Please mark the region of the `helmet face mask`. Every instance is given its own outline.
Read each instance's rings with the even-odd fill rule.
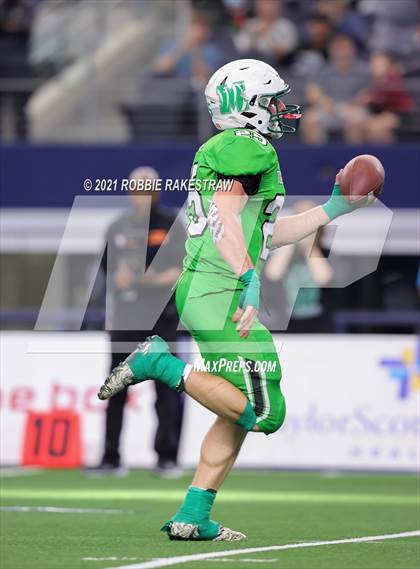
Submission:
[[[285,133],[291,133],[296,131],[301,115],[299,105],[285,105],[281,97],[290,92],[290,88],[272,67],[261,61],[248,59],[234,61],[225,65],[215,72],[208,82],[205,92],[208,109],[214,124],[220,131],[231,128],[245,128],[254,129],[265,136],[271,138],[280,138]],[[294,127],[284,122],[286,119],[295,121]]]
[[[291,88],[287,85],[284,91],[272,94],[265,94],[260,96],[258,100],[258,105],[270,114],[267,126],[267,134],[273,138],[279,138],[284,134],[289,133],[293,133],[297,131],[301,115],[300,109],[299,105],[293,104],[283,104],[282,96],[290,92]],[[295,121],[294,125],[283,122],[283,119]]]

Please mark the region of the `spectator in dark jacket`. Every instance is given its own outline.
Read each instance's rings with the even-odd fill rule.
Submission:
[[[328,60],[329,56],[329,43],[331,39],[333,31],[333,26],[331,20],[325,15],[315,13],[305,20],[302,32],[302,38],[300,47],[294,59],[292,67],[293,74],[306,78],[313,78],[315,74],[320,72]]]

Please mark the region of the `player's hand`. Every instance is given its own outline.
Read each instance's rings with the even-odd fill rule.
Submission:
[[[238,331],[241,338],[247,338],[252,327],[254,321],[258,314],[258,310],[251,306],[248,306],[245,310],[238,307],[233,316],[232,319],[233,322],[238,322],[236,329]]]
[[[361,207],[365,207],[370,205],[377,200],[373,194],[361,199],[351,202],[346,199],[343,195],[340,188],[340,177],[342,170],[340,170],[336,176],[335,184],[331,195],[329,199],[322,207],[330,219],[331,220],[342,215],[349,213]]]
[[[236,329],[239,333],[240,337],[244,338],[248,337],[254,321],[258,314],[260,295],[260,280],[258,275],[254,269],[250,269],[238,278],[244,284],[244,288],[241,293],[239,301],[239,305],[232,318],[233,322],[238,323]]]

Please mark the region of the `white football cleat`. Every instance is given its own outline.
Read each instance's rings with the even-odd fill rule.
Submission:
[[[198,531],[198,526],[194,524],[190,524],[179,522],[171,522],[168,531],[168,535],[171,540],[196,540],[199,534]]]
[[[124,361],[113,369],[111,373],[99,390],[98,397],[101,400],[105,400],[110,398],[117,393],[121,391],[126,387],[134,383],[134,376],[128,364]]]
[[[220,531],[217,537],[212,540],[215,541],[241,541],[247,539],[246,535],[241,532],[232,530],[232,529],[221,526]]]
[[[172,540],[192,540],[190,541],[204,540],[200,538],[198,525],[179,522],[170,522],[167,528],[168,537]],[[246,539],[246,535],[238,531],[235,531],[219,525],[219,531],[216,537],[208,541],[241,541]]]

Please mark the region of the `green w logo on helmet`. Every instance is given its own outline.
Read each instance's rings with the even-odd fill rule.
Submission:
[[[235,83],[230,87],[223,83],[217,87],[217,92],[219,97],[220,113],[223,114],[227,114],[235,111],[242,112],[248,108],[248,102],[244,96],[245,86],[244,81],[240,81]]]

